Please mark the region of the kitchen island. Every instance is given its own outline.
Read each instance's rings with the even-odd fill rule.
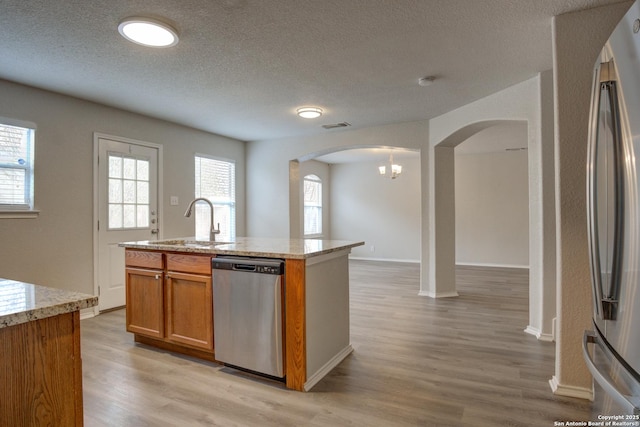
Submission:
[[[348,258],[351,248],[365,244],[360,242],[312,239],[283,239],[238,237],[234,242],[199,242],[192,238],[185,238],[157,241],[142,241],[121,243],[125,249],[127,280],[127,330],[134,333],[135,341],[215,361],[213,318],[213,298],[212,286],[211,259],[218,256],[236,256],[281,259],[285,261],[283,310],[283,344],[285,383],[288,388],[301,391],[308,391],[352,351],[349,332],[349,277]]]
[[[36,425],[83,426],[82,371],[80,345],[80,325],[79,310],[97,305],[98,297],[0,278],[0,359],[3,363],[0,367],[0,416],[2,425],[21,426]]]

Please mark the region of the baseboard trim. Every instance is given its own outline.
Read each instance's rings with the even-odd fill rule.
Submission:
[[[381,258],[359,257],[350,255],[348,259],[354,260],[369,261],[384,262],[407,263],[411,263],[420,264],[421,260],[409,259],[395,259]]]
[[[432,298],[441,298],[458,297],[459,295],[457,291],[436,293],[429,291],[422,291],[422,290],[417,294],[420,296],[426,296]]]
[[[89,307],[91,308],[81,309],[80,312],[80,320],[83,320],[95,317],[96,315],[93,307]]]
[[[348,346],[344,348],[332,358],[315,373],[305,382],[304,386],[304,391],[308,391],[314,386],[323,378],[344,359],[353,352],[353,348],[350,343]]]
[[[503,268],[530,269],[529,265],[521,265],[507,264],[485,263],[460,262],[456,262],[456,266],[461,266],[482,267]]]
[[[593,392],[593,388],[588,388],[572,386],[564,385],[560,384],[560,383],[555,375],[548,381],[552,390],[553,394],[560,396],[570,397],[588,400],[593,401],[594,394]]]
[[[540,330],[529,325],[524,330],[525,333],[535,336],[538,340],[546,342],[553,342],[555,339],[553,334],[545,334],[540,331]]]

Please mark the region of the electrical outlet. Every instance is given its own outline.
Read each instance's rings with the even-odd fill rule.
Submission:
[[[179,200],[177,196],[171,196],[170,199],[170,205],[173,206],[177,206],[179,204]]]
[[[370,246],[370,251],[373,252],[375,252],[375,246],[373,245]]]

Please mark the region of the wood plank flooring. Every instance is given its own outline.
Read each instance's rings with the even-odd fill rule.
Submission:
[[[419,266],[415,264],[352,261],[350,265],[351,279],[351,341],[355,351],[308,393],[287,390],[281,384],[253,377],[219,365],[169,353],[134,343],[132,335],[125,332],[123,309],[81,321],[85,426],[457,426],[553,426],[555,421],[595,420],[591,402],[553,396],[548,383],[554,371],[554,344],[539,341],[523,332],[528,322],[528,287],[526,270],[467,267],[457,267],[457,280],[460,297],[435,300],[419,296]]]

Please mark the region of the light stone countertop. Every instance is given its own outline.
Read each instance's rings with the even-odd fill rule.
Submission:
[[[76,311],[98,305],[98,297],[80,293],[0,278],[0,328],[12,326],[40,319]]]
[[[199,253],[219,255],[229,255],[276,258],[297,259],[304,259],[352,248],[358,246],[364,245],[364,242],[337,240],[309,239],[260,238],[248,237],[237,237],[234,242],[197,242],[194,237],[166,239],[156,241],[141,241],[120,243],[119,246],[127,248],[194,253]]]

